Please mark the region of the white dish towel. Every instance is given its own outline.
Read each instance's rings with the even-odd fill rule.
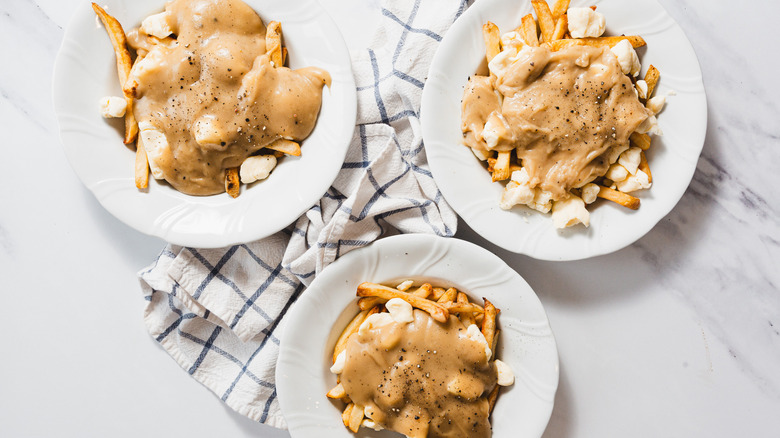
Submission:
[[[366,50],[351,55],[358,93],[358,121],[342,171],[324,197],[287,229],[268,238],[228,248],[204,250],[168,245],[153,264],[139,273],[146,303],[145,320],[149,332],[183,368],[238,412],[260,422],[280,428],[287,427],[280,410],[275,387],[275,370],[285,313],[316,275],[339,256],[371,242],[384,233],[430,233],[452,237],[457,225],[456,215],[443,199],[428,169],[422,143],[419,113],[422,89],[434,51],[447,29],[468,5],[465,1],[383,0],[381,11],[383,16],[375,38]]]

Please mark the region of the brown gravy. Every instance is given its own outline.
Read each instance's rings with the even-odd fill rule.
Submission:
[[[552,200],[565,199],[572,188],[579,188],[606,172],[610,164],[608,158],[613,148],[627,147],[630,135],[650,115],[635,94],[633,84],[622,71],[616,57],[606,48],[576,46],[553,52],[546,48],[525,46],[518,56],[494,82],[491,78],[480,76],[470,77],[462,102],[462,124],[465,145],[488,150],[515,150],[521,165],[526,168],[530,178],[529,185],[552,193]],[[482,136],[485,123],[493,116],[499,116],[506,122],[505,133],[495,145],[489,145]],[[502,102],[489,96],[495,89],[504,97]]]
[[[352,335],[347,343],[345,367],[341,375],[341,382],[349,396],[356,405],[365,406],[365,415],[383,427],[414,437],[489,437],[491,433],[487,395],[497,383],[496,366],[486,360],[484,344],[465,338],[466,328],[457,317],[451,316],[446,324],[437,323],[424,311],[415,309],[413,323],[393,323]]]
[[[130,77],[138,82],[134,113],[139,122],[148,122],[164,134],[168,146],[155,151],[149,150],[155,146],[145,144],[154,176],[164,179],[179,191],[194,195],[209,195],[225,191],[225,169],[239,166],[250,155],[280,138],[299,141],[307,137],[313,129],[321,106],[323,86],[330,83],[330,76],[323,70],[311,67],[297,70],[273,65],[265,52],[265,25],[255,11],[240,0],[174,0],[166,5],[175,39],[155,44],[156,38],[147,36],[140,28],[129,33],[128,40],[139,55],[145,55],[134,67]]]

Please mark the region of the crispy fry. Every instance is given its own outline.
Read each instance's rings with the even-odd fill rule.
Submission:
[[[287,62],[288,53],[288,49],[286,47],[282,47],[282,65],[284,66]]]
[[[644,151],[643,150],[640,154],[640,162],[638,168],[640,170],[647,174],[649,183],[652,183],[652,174],[650,170],[648,161]]]
[[[457,293],[458,291],[454,288],[450,288],[445,291],[445,292],[437,301],[438,303],[442,303],[453,302],[457,297]]]
[[[484,303],[484,319],[482,325],[482,332],[486,340],[488,345],[493,345],[493,339],[495,335],[496,327],[496,322],[497,310],[493,304],[486,298],[483,297]]]
[[[494,182],[509,179],[511,176],[510,166],[511,156],[512,151],[502,151],[498,153],[498,157],[493,167],[492,179]]]
[[[282,139],[278,139],[265,147],[269,149],[293,156],[300,156],[301,152],[300,145],[296,142],[290,140]]]
[[[537,18],[543,41],[551,41],[555,30],[556,25],[551,11],[546,1],[547,0],[532,0],[532,5],[536,13]]]
[[[354,433],[357,433],[360,426],[364,417],[364,407],[355,404],[350,412],[348,428]]]
[[[645,77],[645,81],[647,84],[647,89],[646,98],[648,99],[652,96],[657,84],[660,77],[660,73],[657,68],[652,65],[650,65],[646,73]]]
[[[341,383],[338,383],[335,387],[330,390],[326,395],[328,398],[337,399],[341,399],[345,397],[346,393],[345,389]]]
[[[609,37],[591,37],[571,39],[560,39],[542,44],[553,51],[557,51],[569,47],[577,45],[584,45],[594,47],[613,47],[622,40],[626,40],[630,42],[634,48],[641,47],[647,44],[641,36],[611,36]]]
[[[492,413],[493,409],[494,409],[500,387],[499,385],[495,385],[494,389],[489,393],[488,397],[489,409],[489,413]]]
[[[628,194],[604,186],[600,186],[600,190],[597,196],[601,198],[609,200],[623,206],[634,210],[638,209],[641,201],[637,198]]]
[[[348,337],[357,331],[359,327],[362,323],[368,317],[369,310],[363,310],[355,316],[345,328],[342,332],[338,339],[334,348],[333,361],[335,363],[338,356],[345,348]]]
[[[121,25],[117,19],[109,14],[96,3],[92,3],[92,8],[100,19],[104,26],[114,49],[116,59],[119,82],[123,87],[127,80],[132,66],[132,60],[127,45],[126,35]],[[138,132],[138,126],[133,113],[133,97],[125,94],[127,105],[125,116],[125,130],[124,143],[129,144],[136,140]]]
[[[432,285],[428,283],[425,283],[412,293],[414,295],[423,298],[428,298],[432,291]]]
[[[445,308],[435,302],[413,295],[405,293],[389,287],[374,283],[365,282],[359,285],[357,291],[357,296],[363,297],[368,296],[374,296],[388,300],[394,298],[400,298],[406,301],[414,307],[425,311],[429,313],[433,319],[442,323],[447,321],[449,314]]]
[[[135,184],[138,189],[144,189],[148,188],[149,174],[149,166],[147,154],[141,138],[142,137],[138,136],[136,144],[135,171]]]
[[[386,300],[381,299],[377,297],[363,297],[358,300],[358,305],[361,310],[369,310],[379,304],[386,302]]]
[[[550,41],[555,41],[563,39],[566,34],[568,27],[568,17],[566,12],[556,19],[554,31],[551,37]]]
[[[474,323],[474,316],[472,312],[467,312],[463,311],[465,312],[460,312],[459,317],[462,322],[467,327]],[[465,293],[458,292],[457,296],[456,303],[460,305],[470,305],[469,300]]]
[[[523,16],[521,20],[521,27],[520,31],[522,36],[523,41],[527,44],[535,47],[539,46],[539,42],[537,32],[537,26],[532,14],[528,14]]]
[[[484,313],[484,308],[475,303],[462,303],[455,301],[450,301],[448,302],[440,303],[443,307],[447,309],[451,313],[464,313],[479,314]]]
[[[569,7],[570,0],[556,0],[554,5],[552,11],[553,18],[557,19],[566,13]]]
[[[227,193],[233,198],[239,197],[240,192],[239,167],[237,167],[226,169],[225,188]]]
[[[351,415],[352,411],[354,407],[354,403],[348,403],[342,414],[342,420],[345,426],[349,427]]]
[[[499,28],[492,22],[489,21],[483,25],[483,37],[486,48],[486,58],[488,63],[501,51],[500,42],[500,37]]]
[[[266,50],[270,59],[274,64],[275,67],[280,67],[284,64],[282,48],[282,33],[281,24],[276,21],[270,21],[267,26],[266,33]]]
[[[647,134],[642,134],[635,132],[630,135],[631,144],[643,150],[649,149],[651,142],[651,137]]]
[[[430,298],[434,301],[438,301],[441,296],[445,293],[445,289],[441,287],[433,287],[432,292],[432,294]]]
[[[496,329],[491,347],[491,351],[496,351],[497,344],[500,332],[500,330]]]

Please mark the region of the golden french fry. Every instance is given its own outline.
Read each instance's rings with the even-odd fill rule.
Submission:
[[[536,13],[539,26],[542,35],[543,41],[551,41],[555,30],[556,25],[551,11],[546,1],[547,0],[532,0],[532,5]]]
[[[650,65],[647,72],[645,76],[645,81],[647,84],[647,89],[646,98],[649,99],[652,95],[655,89],[659,79],[660,73],[657,68],[652,65]]]
[[[482,332],[486,340],[488,345],[493,345],[493,340],[495,335],[496,327],[496,319],[498,311],[492,303],[488,299],[483,297],[484,303],[484,318],[482,324]]]
[[[448,288],[444,293],[437,301],[439,303],[446,303],[455,301],[457,297],[457,293],[458,291],[454,288]]]
[[[349,419],[349,423],[348,427],[353,433],[357,433],[360,426],[364,417],[364,407],[355,404],[352,409],[350,413]]]
[[[651,142],[651,137],[647,134],[642,134],[635,132],[631,134],[630,139],[631,144],[643,150],[649,149]]]
[[[640,154],[640,162],[638,168],[640,170],[644,172],[648,177],[648,182],[652,183],[652,174],[650,170],[648,161],[644,151],[643,150]]]
[[[511,177],[510,165],[512,151],[500,151],[494,165],[493,166],[492,179],[494,182],[508,179]]]
[[[438,301],[441,296],[445,293],[445,289],[441,287],[434,287],[432,290],[432,294],[430,298],[434,301]]]
[[[148,188],[149,174],[149,166],[147,154],[141,138],[142,137],[138,136],[136,144],[135,171],[135,184],[138,189],[144,189]]]
[[[445,308],[435,302],[410,294],[405,293],[383,285],[365,282],[359,285],[357,291],[357,296],[363,297],[368,296],[375,296],[387,300],[394,298],[400,298],[406,301],[414,307],[428,312],[434,320],[444,323],[449,319],[449,313]]]
[[[647,44],[641,36],[611,36],[609,37],[591,37],[571,39],[559,39],[544,43],[543,46],[547,47],[552,51],[557,51],[569,47],[579,45],[584,45],[594,47],[613,47],[622,40],[626,40],[630,42],[634,48],[641,47]]]
[[[288,53],[288,49],[286,47],[282,47],[282,65],[285,65],[287,62]]]
[[[600,190],[597,196],[601,198],[609,200],[623,206],[634,210],[638,209],[641,201],[637,198],[628,194],[604,186],[600,186]]]
[[[474,316],[472,312],[464,311],[460,313],[459,317],[463,324],[467,327],[474,323]],[[465,293],[458,292],[457,296],[456,303],[460,305],[470,305],[469,300]],[[452,310],[449,311],[452,312]]]
[[[557,19],[566,13],[569,7],[570,0],[556,0],[552,10],[552,14],[555,19]]]
[[[266,33],[266,51],[269,55],[270,59],[276,67],[280,67],[284,65],[282,47],[282,33],[281,24],[276,21],[270,21],[267,26]]]
[[[225,188],[227,193],[233,198],[239,197],[240,189],[239,168],[235,167],[226,169]]]
[[[439,303],[451,313],[466,313],[479,314],[484,313],[484,308],[474,303],[460,303],[456,301],[448,301],[448,302]]]
[[[500,334],[500,330],[496,329],[491,347],[491,351],[495,352],[498,340],[499,334]]]
[[[488,63],[501,51],[500,44],[500,37],[499,28],[492,22],[489,21],[483,25],[483,37],[486,48],[486,58]]]
[[[348,403],[342,414],[342,420],[345,426],[349,428],[350,422],[351,414],[354,407],[354,403]]]
[[[383,300],[377,297],[363,297],[358,300],[358,305],[361,310],[369,310],[377,305],[385,302],[387,300]]]
[[[498,394],[500,386],[499,385],[495,385],[495,386],[488,396],[489,409],[489,413],[492,413],[493,409],[494,409]]]
[[[326,395],[328,398],[337,399],[341,399],[345,397],[346,393],[345,389],[341,383],[338,383],[335,387],[330,390]]]
[[[354,317],[342,332],[338,339],[334,348],[333,361],[335,363],[338,356],[344,349],[346,346],[347,339],[354,333],[355,333],[368,316],[369,310],[363,310]]]
[[[284,153],[285,154],[293,156],[300,156],[301,152],[300,145],[296,142],[290,140],[282,139],[278,139],[273,142],[265,147],[265,148]]]
[[[432,291],[432,285],[428,283],[425,283],[412,293],[414,295],[423,298],[428,298]]]
[[[553,34],[552,35],[550,41],[555,41],[563,39],[566,34],[568,27],[568,17],[566,13],[564,13],[556,19],[556,22]]]
[[[525,16],[523,16],[521,20],[520,33],[524,42],[531,46],[539,46],[539,42],[537,32],[537,26],[532,14],[528,14]]]
[[[128,78],[132,65],[132,60],[127,45],[126,35],[121,25],[117,19],[109,14],[96,3],[92,3],[92,7],[96,14],[100,19],[104,26],[112,44],[116,58],[119,83],[123,87]],[[129,144],[136,140],[138,133],[138,126],[133,113],[133,100],[132,96],[125,95],[127,106],[125,114],[125,130],[124,143]]]

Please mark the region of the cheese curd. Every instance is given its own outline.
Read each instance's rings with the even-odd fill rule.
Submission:
[[[277,164],[277,158],[273,155],[260,155],[258,156],[251,156],[244,160],[244,161],[240,167],[240,179],[243,184],[248,184],[260,180],[266,179]]]
[[[606,28],[605,19],[604,15],[587,7],[582,8],[569,8],[567,12],[568,20],[568,29],[570,34],[573,38],[594,37],[599,37],[605,32]]]
[[[636,77],[641,69],[641,65],[637,54],[630,42],[626,40],[622,40],[610,49],[615,55],[617,58],[623,73],[629,75]]]
[[[571,194],[569,198],[554,202],[552,206],[552,218],[554,226],[559,229],[569,227],[581,223],[587,227],[589,224],[589,213],[585,206],[584,201],[580,198]]]
[[[124,97],[107,96],[100,99],[100,111],[103,118],[114,118],[123,117],[125,114],[127,106],[127,102]]]

